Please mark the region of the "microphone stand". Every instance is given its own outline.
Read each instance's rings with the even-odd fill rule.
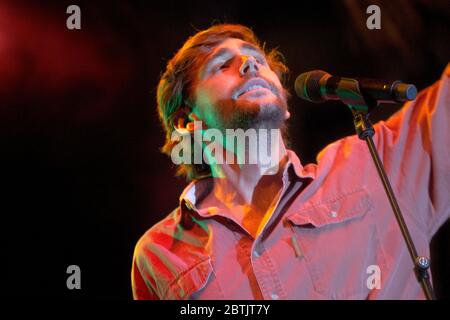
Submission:
[[[375,131],[369,119],[370,113],[377,106],[379,102],[367,98],[360,92],[358,81],[351,79],[345,79],[345,85],[341,85],[336,94],[350,109],[353,115],[355,129],[360,139],[366,141],[368,147],[373,160],[392,208],[411,257],[414,264],[414,269],[417,279],[420,284],[425,295],[428,300],[432,300],[436,299],[432,287],[428,270],[430,266],[430,261],[428,257],[418,255],[417,251],[406,224],[387,176],[382,162],[377,151],[372,138],[375,133]]]

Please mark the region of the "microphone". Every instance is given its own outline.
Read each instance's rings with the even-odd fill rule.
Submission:
[[[295,90],[298,96],[303,99],[315,103],[320,103],[329,100],[344,100],[356,91],[361,93],[364,99],[380,103],[391,103],[402,102],[415,99],[417,94],[417,90],[415,86],[411,84],[402,83],[401,81],[393,81],[357,78],[353,79],[333,76],[326,72],[321,70],[315,70],[303,73],[298,76],[295,82]]]

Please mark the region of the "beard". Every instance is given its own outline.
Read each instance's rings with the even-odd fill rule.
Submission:
[[[244,99],[236,99],[238,100],[229,99],[221,100],[216,103],[217,110],[215,127],[221,131],[225,131],[225,129],[243,129],[244,131],[251,128],[256,129],[280,129],[283,125],[286,119],[287,105],[286,97],[285,93],[278,95],[272,101],[260,103],[261,102]]]

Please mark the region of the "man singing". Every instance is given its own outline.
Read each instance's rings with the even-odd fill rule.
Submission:
[[[178,165],[178,173],[192,181],[181,194],[179,205],[171,214],[148,230],[136,245],[132,267],[132,286],[134,299],[425,299],[424,294],[415,276],[414,267],[393,212],[365,143],[356,136],[347,137],[329,145],[318,155],[317,164],[302,165],[294,152],[287,149],[285,121],[289,118],[287,99],[289,95],[281,83],[287,70],[276,50],[267,51],[248,27],[227,24],[214,26],[191,37],[169,62],[158,86],[157,99],[159,114],[166,133],[166,142],[162,150],[174,159],[174,152],[185,137],[204,136],[213,129],[224,136],[213,142],[224,148],[210,152],[211,140],[188,142],[189,160],[198,158],[193,150],[201,150],[201,161],[186,161]],[[450,70],[448,66],[440,81],[419,94],[415,101],[407,104],[387,121],[375,125],[374,141],[383,162],[412,237],[420,255],[429,256],[429,242],[438,229],[450,216]],[[251,148],[230,146],[226,139],[231,129],[249,132],[278,132],[282,134],[256,140],[260,148],[262,142],[269,151],[270,165],[260,157],[252,162],[247,161],[254,153]],[[216,162],[218,154],[225,160]]]

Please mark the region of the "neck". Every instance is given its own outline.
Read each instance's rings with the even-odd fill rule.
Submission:
[[[255,204],[255,193],[258,192],[259,196],[273,198],[274,194],[278,192],[282,183],[281,179],[283,170],[287,161],[287,154],[285,145],[280,134],[276,139],[269,141],[267,151],[262,156],[260,153],[255,162],[244,161],[242,164],[242,154],[246,155],[245,159],[249,160],[250,155],[254,152],[248,148],[241,152],[231,152],[234,164],[227,161],[210,165],[212,174],[214,179],[214,185],[215,193],[219,195],[226,195],[229,200],[236,204]],[[224,160],[229,159],[230,150],[227,150],[228,156],[224,155]]]

